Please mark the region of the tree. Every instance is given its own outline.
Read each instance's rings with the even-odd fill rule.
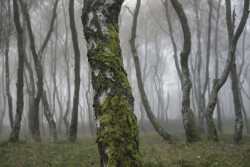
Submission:
[[[118,31],[118,19],[123,0],[100,1],[92,0],[85,0],[82,17],[82,22],[84,29],[84,33],[87,44],[87,51],[88,60],[92,70],[92,84],[95,92],[93,108],[95,112],[97,128],[97,141],[101,162],[101,167],[108,166],[131,166],[136,167],[141,166],[141,157],[139,152],[138,133],[138,127],[136,123],[136,117],[133,112],[134,108],[134,100],[129,82],[123,64]]]
[[[217,102],[217,95],[220,89],[224,84],[225,83],[231,69],[234,61],[235,61],[235,53],[238,40],[242,32],[247,21],[248,16],[249,12],[249,0],[245,0],[244,3],[244,7],[243,14],[240,21],[239,25],[237,28],[235,34],[234,31],[234,22],[232,21],[231,8],[231,0],[226,0],[226,17],[228,33],[229,47],[228,55],[226,64],[220,78],[218,79],[213,81],[213,87],[211,91],[211,93],[207,106],[205,110],[205,115],[207,127],[208,139],[212,139],[213,140],[218,141],[218,136],[217,132],[212,116],[213,116],[213,112]]]
[[[219,24],[220,12],[221,4],[221,0],[219,0],[217,8],[216,22],[214,38],[215,41],[214,42],[215,61],[215,79],[218,79],[219,75],[219,62],[218,57],[219,59],[218,52],[218,38]],[[219,99],[217,96],[217,123],[218,131],[221,133],[223,133],[222,127],[221,114],[221,109]]]
[[[5,59],[5,65],[6,71],[5,69],[6,81],[6,93],[8,101],[9,117],[11,128],[13,128],[14,118],[13,118],[12,101],[12,97],[10,91],[10,85],[9,68],[9,41],[11,30],[11,13],[10,4],[10,0],[8,0],[8,24],[7,28],[8,27],[6,35],[6,42]]]
[[[137,20],[138,18],[141,1],[142,0],[137,0],[137,3],[133,18],[133,22],[131,36],[129,43],[130,42],[131,51],[133,56],[134,62],[135,63],[136,75],[138,86],[140,92],[141,98],[144,108],[151,123],[156,131],[166,140],[170,142],[174,142],[175,140],[161,125],[153,114],[152,110],[148,101],[146,93],[144,89],[144,87],[142,79],[140,63],[139,58],[137,53],[137,49],[135,45],[136,32],[137,28]]]
[[[59,0],[56,0],[54,4],[52,17],[49,29],[43,42],[38,52],[36,49],[34,34],[32,28],[30,18],[30,16],[28,12],[27,5],[22,1],[24,0],[19,0],[20,3],[22,8],[27,26],[30,42],[30,46],[33,57],[36,72],[38,81],[37,82],[37,91],[35,96],[33,99],[32,111],[30,115],[29,122],[30,120],[30,129],[32,133],[32,137],[36,140],[40,140],[39,120],[39,106],[41,98],[42,98],[44,89],[43,88],[43,69],[41,61],[42,55],[45,49],[50,37],[53,30],[53,27],[56,16],[56,12],[57,6]]]
[[[69,137],[70,141],[76,141],[77,135],[78,114],[79,93],[80,87],[80,52],[78,44],[77,30],[76,29],[74,17],[74,0],[70,0],[69,3],[69,15],[70,25],[72,37],[73,45],[75,56],[75,85],[73,101],[73,105],[71,121],[70,129],[69,133]]]
[[[19,140],[19,135],[21,123],[23,108],[24,104],[23,97],[23,87],[24,83],[23,81],[24,61],[24,54],[23,37],[23,30],[21,26],[19,15],[18,2],[18,0],[13,0],[13,12],[15,25],[17,33],[17,37],[18,55],[18,61],[17,80],[17,85],[16,83],[17,89],[17,95],[16,108],[16,112],[14,124],[10,136],[9,140],[13,142],[15,142]]]
[[[196,126],[195,119],[193,112],[190,107],[190,93],[192,85],[189,74],[188,60],[191,48],[191,36],[189,27],[187,19],[184,11],[181,4],[176,0],[171,0],[172,5],[176,12],[180,21],[183,32],[184,38],[183,50],[180,54],[181,60],[182,78],[182,89],[183,93],[182,98],[182,108],[181,110],[183,118],[183,122],[186,135],[187,142],[195,142],[199,140],[200,139],[198,131]]]

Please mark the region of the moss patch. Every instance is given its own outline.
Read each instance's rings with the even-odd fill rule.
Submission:
[[[187,114],[187,121],[188,123],[186,133],[188,133],[187,136],[187,141],[190,142],[195,142],[200,140],[198,129],[197,129],[194,115],[193,115],[192,111],[189,111]]]
[[[133,98],[132,93],[123,64],[117,24],[108,24],[109,36],[96,42],[96,46],[88,53],[90,65],[93,71],[98,71],[93,76],[93,86],[96,91],[95,99],[97,100],[95,107],[96,116],[100,119],[100,126],[98,129],[98,135],[97,142],[99,147],[99,151],[103,158],[104,163],[110,166],[132,166],[134,167],[141,166],[141,157],[139,152],[138,135],[138,129],[136,119],[133,113]],[[104,100],[100,98],[104,96]]]

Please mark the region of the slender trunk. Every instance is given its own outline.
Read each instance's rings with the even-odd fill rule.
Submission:
[[[63,116],[63,120],[65,125],[66,131],[66,136],[70,135],[69,134],[70,127],[68,119],[68,116],[70,112],[70,103],[71,97],[70,80],[70,69],[69,65],[70,59],[68,51],[68,25],[67,20],[66,9],[64,3],[63,4],[63,9],[65,24],[65,45],[64,58],[66,65],[66,72],[67,84],[68,94],[67,101],[66,110]]]
[[[28,14],[27,4],[24,3],[23,0],[19,0],[20,3],[25,17],[25,22],[26,20],[30,41],[30,46],[34,61],[35,68],[37,76],[37,90],[36,94],[34,98],[33,109],[31,116],[31,124],[32,130],[31,128],[32,136],[33,138],[38,141],[40,140],[39,118],[39,106],[43,93],[43,70],[41,61],[43,52],[46,47],[47,44],[53,30],[53,27],[56,16],[56,12],[58,1],[59,0],[56,0],[56,1],[53,8],[53,13],[49,30],[38,52],[36,49],[34,34],[31,26],[30,17],[29,12]]]
[[[20,21],[19,17],[18,2],[17,0],[13,0],[13,11],[15,26],[16,26],[17,36],[18,56],[18,60],[17,79],[17,85],[16,83],[17,88],[17,92],[16,113],[15,118],[14,125],[11,132],[9,140],[13,142],[15,142],[19,140],[19,135],[21,123],[22,116],[24,103],[23,98],[23,87],[24,83],[23,81],[24,61],[24,54],[23,37],[23,32]]]
[[[74,13],[74,0],[70,0],[69,3],[69,15],[70,25],[72,37],[73,45],[75,56],[75,85],[73,101],[73,105],[71,121],[69,137],[70,141],[76,141],[77,137],[77,133],[78,115],[78,107],[79,99],[80,81],[80,52],[78,44],[78,39],[77,32],[75,24]]]
[[[138,18],[141,1],[142,0],[137,0],[137,3],[134,15],[133,22],[132,31],[130,41],[130,45],[134,61],[135,65],[137,82],[141,97],[142,102],[144,106],[144,108],[150,121],[154,128],[157,132],[160,135],[166,140],[170,142],[174,142],[175,140],[162,126],[157,120],[153,114],[152,110],[149,104],[147,97],[142,80],[140,64],[139,58],[137,53],[137,49],[135,45],[136,32],[137,26],[137,20]]]
[[[97,122],[97,141],[101,162],[101,167],[108,166],[129,166],[137,167],[141,166],[141,157],[139,152],[138,137],[138,127],[136,123],[136,117],[133,112],[134,110],[134,101],[131,88],[128,81],[127,75],[125,71],[123,63],[118,30],[118,19],[123,0],[99,1],[85,0],[82,18],[82,22],[84,27],[84,33],[87,43],[88,55],[88,60],[92,70],[92,83],[95,93],[93,105]]]
[[[183,122],[186,135],[187,142],[195,142],[199,140],[200,139],[198,131],[196,125],[195,118],[193,112],[190,107],[190,93],[192,85],[190,78],[188,63],[188,60],[191,48],[191,37],[190,30],[189,28],[187,19],[181,4],[176,0],[171,0],[172,5],[176,12],[178,16],[179,17],[183,32],[184,38],[183,50],[180,54],[181,59],[182,75],[182,89],[183,93],[182,98],[182,108],[181,110],[183,118]]]
[[[47,99],[47,96],[45,91],[44,89],[43,94],[42,100],[44,109],[44,113],[49,124],[50,129],[50,133],[51,139],[50,137],[51,142],[53,142],[57,140],[57,135],[56,124],[53,118],[53,115],[51,113]]]
[[[13,128],[14,119],[13,116],[12,101],[12,97],[10,91],[10,85],[9,68],[9,42],[11,26],[11,13],[10,4],[10,0],[8,0],[8,28],[6,38],[6,42],[5,59],[5,73],[6,79],[5,77],[6,81],[6,93],[8,101],[9,117],[11,128]]]
[[[215,38],[214,44],[215,60],[215,79],[218,79],[219,75],[219,62],[218,57],[219,59],[218,50],[218,38],[219,24],[220,12],[221,4],[221,0],[219,0],[217,10],[216,24],[215,29],[215,35],[214,40]],[[222,127],[221,114],[221,109],[219,99],[217,96],[217,127],[219,132],[222,133],[223,133]]]
[[[225,83],[230,71],[235,58],[235,53],[238,40],[244,28],[247,21],[249,11],[249,0],[245,0],[244,3],[244,8],[240,23],[234,35],[234,26],[233,22],[231,18],[231,2],[230,0],[226,0],[226,15],[227,25],[229,37],[229,49],[227,61],[222,74],[220,78],[216,80],[216,78],[213,82],[213,87],[211,93],[211,95],[209,99],[208,104],[205,111],[206,115],[207,130],[208,134],[208,139],[212,139],[213,140],[218,141],[218,136],[217,132],[212,116],[213,116],[213,112],[217,102],[217,95],[220,89],[224,84]]]
[[[94,122],[93,121],[92,108],[90,100],[93,97],[90,95],[91,83],[91,70],[89,67],[89,71],[88,76],[89,76],[88,81],[87,91],[86,92],[85,97],[87,101],[88,113],[88,119],[90,131],[92,136],[94,136],[95,132]]]
[[[166,10],[166,14],[168,26],[169,30],[170,36],[171,41],[174,53],[174,57],[175,65],[178,75],[179,78],[182,83],[182,75],[181,70],[179,66],[178,59],[177,51],[177,47],[174,37],[172,25],[170,16],[169,11],[169,9],[168,0],[165,0],[164,5]]]
[[[234,101],[234,106],[236,118],[235,122],[235,126],[234,141],[236,144],[240,144],[242,141],[242,136],[243,122],[241,108],[241,103],[239,95],[239,91],[238,82],[237,72],[235,59],[235,57],[231,66],[231,73],[232,89]]]

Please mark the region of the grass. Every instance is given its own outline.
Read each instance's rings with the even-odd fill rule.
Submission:
[[[140,138],[140,151],[143,157],[143,167],[211,167],[209,166],[218,167],[250,167],[250,136],[244,136],[244,143],[239,146],[233,145],[232,136],[226,135],[220,136],[220,142],[218,143],[203,141],[191,144],[186,144],[185,139],[183,135],[177,135],[180,140],[179,144],[171,145],[166,142],[160,137],[157,135],[142,135]],[[98,151],[95,142],[95,138],[89,137],[85,137],[83,138],[79,138],[76,143],[70,143],[64,140],[61,140],[55,143],[51,143],[48,141],[44,140],[40,143],[35,143],[31,141],[22,141],[15,143],[11,143],[7,141],[0,141],[0,167],[44,167],[48,166],[57,167],[99,167],[99,162]]]

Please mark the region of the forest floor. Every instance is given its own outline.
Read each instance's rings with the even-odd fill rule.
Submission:
[[[220,142],[216,143],[209,141],[201,141],[196,143],[190,144],[185,143],[185,137],[182,135],[176,135],[180,140],[178,144],[171,145],[164,141],[160,136],[152,134],[140,135],[140,151],[143,158],[143,167],[208,167],[212,166],[223,167],[250,167],[250,136],[244,136],[243,143],[239,146],[234,145],[232,139],[232,135],[226,135],[220,136]],[[76,143],[70,143],[62,139],[54,143],[50,143],[47,139],[39,143],[35,143],[31,141],[22,141],[15,143],[11,143],[7,141],[0,141],[0,167],[80,167],[98,167],[99,165],[98,151],[95,142],[95,138],[91,137],[80,137]]]

